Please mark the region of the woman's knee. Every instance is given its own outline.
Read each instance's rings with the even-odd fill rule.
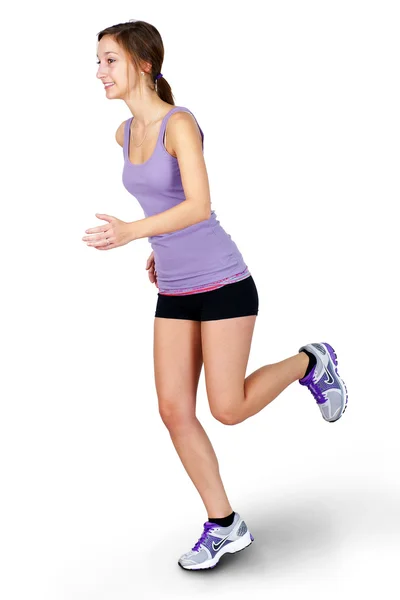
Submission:
[[[185,428],[196,418],[194,409],[195,403],[193,403],[193,407],[183,406],[185,403],[180,406],[176,404],[176,399],[173,401],[163,400],[159,402],[159,413],[163,422],[169,430]]]
[[[235,425],[243,420],[237,411],[236,411],[231,408],[216,407],[218,408],[211,408],[211,412],[214,418],[223,424],[228,425]]]
[[[242,408],[244,403],[244,393],[242,389],[234,390],[232,389],[225,395],[222,390],[214,391],[208,388],[208,398],[210,410],[214,418],[223,424],[228,425],[233,425],[239,423],[244,420]]]

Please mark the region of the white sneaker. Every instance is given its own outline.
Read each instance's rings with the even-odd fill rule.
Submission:
[[[179,566],[188,570],[196,570],[214,568],[222,556],[227,553],[235,553],[240,551],[249,546],[254,540],[254,538],[248,529],[246,524],[239,514],[235,512],[233,523],[227,527],[222,527],[218,524],[207,521],[204,525],[203,533],[195,545],[192,550],[182,555],[178,561]]]
[[[317,364],[313,367],[308,375],[299,380],[300,384],[307,387],[315,398],[324,419],[329,422],[334,422],[341,418],[347,407],[348,398],[347,389],[345,383],[338,373],[337,368],[338,362],[336,352],[329,343],[313,343],[302,346],[299,351],[307,350],[315,356]]]

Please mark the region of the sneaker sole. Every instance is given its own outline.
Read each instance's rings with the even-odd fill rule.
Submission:
[[[333,420],[324,419],[328,422],[332,423],[338,421],[343,415],[347,407],[348,399],[348,394],[346,384],[340,376],[337,369],[338,361],[337,356],[335,351],[331,345],[326,342],[322,344],[327,348],[331,359],[334,364],[334,369],[339,381],[340,386],[342,391],[345,396],[345,402],[343,408],[341,412],[337,418]]]
[[[254,538],[248,530],[243,536],[234,542],[226,546],[212,559],[210,559],[199,565],[194,565],[182,566],[178,560],[178,564],[182,569],[187,570],[202,570],[211,569],[215,567],[218,563],[220,559],[223,555],[228,553],[232,554],[240,552],[248,547],[254,542]]]

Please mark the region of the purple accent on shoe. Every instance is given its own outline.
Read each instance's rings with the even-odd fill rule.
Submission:
[[[324,344],[327,348],[336,368],[338,366],[338,362],[336,354],[332,346],[329,344],[325,342]],[[339,418],[343,415],[347,407],[348,400],[348,396],[347,387],[344,381],[340,378],[339,374],[335,368],[337,375],[340,379],[345,389],[346,394],[345,405],[342,413]],[[333,422],[337,421],[339,419],[335,419]]]
[[[231,544],[234,540],[225,539],[225,541],[222,537],[222,541],[221,543],[221,538],[216,537],[209,534],[203,543],[203,546],[207,548],[209,551],[212,557],[214,557],[221,549],[227,545]],[[214,543],[218,547],[216,548],[214,547]]]
[[[250,533],[251,540],[253,543],[254,539],[254,538],[252,534]]]
[[[338,363],[335,351],[334,350],[331,345],[326,342],[323,343],[328,350],[331,357],[336,367],[338,364]]]
[[[326,368],[326,372],[315,385],[313,379],[313,375],[318,363],[318,360],[316,364],[307,376],[299,380],[299,383],[308,387],[318,404],[323,404],[328,400],[323,394],[323,392],[332,388],[332,384],[337,377],[337,372],[333,373]],[[334,364],[337,365],[336,355],[332,347],[328,343],[324,342],[323,344],[327,349]]]
[[[306,386],[313,381],[313,376],[316,366],[316,364],[311,370],[309,374],[298,381],[303,385],[307,385]]]
[[[199,550],[201,544],[204,543],[209,534],[210,531],[214,528],[220,527],[216,524],[208,521],[204,524],[204,530],[201,536],[198,541],[192,549],[192,551],[196,551]]]
[[[318,405],[319,404],[323,404],[328,400],[322,395],[322,386],[320,382],[317,383],[319,384],[314,384],[311,377],[311,382],[310,380],[306,383],[303,384],[306,385],[313,395]],[[324,389],[328,389],[328,386],[327,386],[323,388]]]
[[[317,360],[316,363],[307,376],[305,376],[301,379],[298,381],[303,385],[308,385],[309,382],[313,382],[312,381],[313,374],[317,365]],[[305,354],[305,353],[303,350],[302,352]]]
[[[314,345],[317,358],[318,357],[317,350],[329,355],[330,360],[327,365],[323,366],[324,371],[320,371],[321,365],[318,361],[314,368],[318,368],[318,381],[314,381],[314,369],[306,376],[299,380],[299,384],[307,386],[318,404],[325,419],[335,423],[344,413],[347,407],[348,397],[347,388],[345,383],[339,375],[337,369],[338,362],[336,353],[330,344],[324,342],[320,344],[312,344],[308,345],[309,352]],[[338,417],[333,420],[327,418],[321,405],[325,404],[327,400],[325,393],[334,389],[345,396],[345,401]],[[302,351],[301,347],[298,351]]]

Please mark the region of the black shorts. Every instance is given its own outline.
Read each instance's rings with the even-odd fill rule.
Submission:
[[[156,308],[155,317],[201,321],[217,320],[258,314],[259,300],[256,285],[251,275],[240,281],[231,283],[214,290],[180,296],[169,296],[158,293],[158,299]]]

